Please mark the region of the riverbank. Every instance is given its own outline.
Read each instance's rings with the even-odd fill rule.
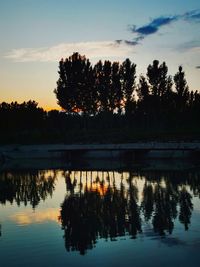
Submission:
[[[183,158],[200,157],[200,142],[135,142],[137,143],[121,144],[73,144],[69,145],[65,144],[33,145],[22,145],[18,144],[12,145],[4,145],[0,146],[0,153],[1,161],[5,161],[17,159],[53,159],[64,158],[70,160],[74,158],[78,159],[81,158],[85,159],[94,158],[121,158],[119,159],[126,158],[130,159],[145,158],[143,159],[152,158]]]

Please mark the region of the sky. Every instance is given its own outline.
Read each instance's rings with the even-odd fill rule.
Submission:
[[[46,110],[59,108],[55,95],[53,91],[56,87],[56,83],[58,79],[58,66],[60,58],[66,58],[76,52],[86,56],[94,64],[99,60],[123,61],[128,58],[137,65],[137,75],[146,74],[147,66],[157,59],[161,64],[164,60],[169,68],[168,73],[173,76],[182,64],[190,90],[200,90],[200,1],[194,0],[117,0],[0,0],[0,103],[4,101],[8,102],[15,101],[21,102],[30,100],[34,100]]]

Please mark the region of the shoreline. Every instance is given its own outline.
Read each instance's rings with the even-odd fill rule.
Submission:
[[[61,144],[56,144],[24,145],[16,144],[0,146],[0,171],[15,170],[39,170],[50,169],[54,170],[58,169],[77,170],[103,170],[107,171],[115,169],[116,170],[141,170],[148,171],[152,170],[163,171],[182,171],[192,169],[200,168],[200,142],[136,142],[138,143],[120,144],[92,144],[88,145],[84,144],[73,144],[69,145]]]
[[[80,159],[94,159],[92,158],[98,159],[105,158],[110,159],[114,158],[118,159],[127,158],[131,159],[166,158],[188,158],[195,157],[200,158],[200,142],[137,142],[133,143],[111,144],[50,144],[28,145],[13,144],[9,145],[0,145],[0,157],[1,161],[4,161],[18,159],[55,159],[64,158],[71,161],[74,157]]]

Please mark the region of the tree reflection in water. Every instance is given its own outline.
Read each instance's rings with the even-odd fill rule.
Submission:
[[[0,174],[0,203],[4,205],[7,201],[11,203],[16,202],[18,206],[22,203],[25,205],[30,204],[34,209],[38,205],[41,200],[45,200],[49,194],[51,197],[55,188],[56,172],[40,171],[33,171],[31,172],[5,172]]]
[[[88,249],[93,249],[99,238],[114,241],[121,236],[129,236],[132,238],[136,238],[138,234],[142,232],[142,224],[146,222],[151,222],[154,232],[162,236],[173,233],[174,221],[178,218],[187,231],[189,226],[193,207],[191,193],[199,194],[200,188],[197,182],[199,175],[188,174],[181,177],[179,173],[174,175],[173,173],[141,173],[137,174],[130,173],[125,176],[122,172],[120,180],[118,175],[117,187],[115,176],[118,173],[113,173],[111,180],[110,173],[101,172],[103,173],[86,172],[84,181],[83,182],[82,172],[65,172],[67,193],[64,201],[61,206],[61,221],[64,232],[65,244],[67,251],[78,250],[83,256]]]

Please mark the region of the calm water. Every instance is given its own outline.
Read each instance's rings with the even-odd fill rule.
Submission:
[[[200,256],[200,173],[197,169],[188,170],[160,171],[136,171],[132,170],[116,171],[51,170],[17,171],[8,170],[0,173],[0,267],[25,266],[88,266],[139,266],[143,267],[160,266],[199,266]]]

